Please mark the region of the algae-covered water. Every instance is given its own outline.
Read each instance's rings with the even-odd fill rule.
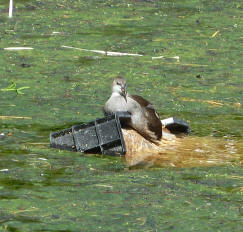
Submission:
[[[242,220],[243,212],[242,204],[243,178],[242,164],[243,150],[243,127],[242,30],[242,18],[243,6],[242,1],[219,0],[215,1],[203,0],[180,1],[136,0],[109,1],[93,0],[88,1],[76,0],[16,1],[12,20],[8,18],[8,1],[0,1],[0,199],[0,231],[7,231],[182,231],[241,231],[243,226]],[[199,141],[208,147],[207,151],[193,148],[202,158],[210,157],[208,165],[201,165],[200,160],[192,162],[194,153],[190,145],[178,155],[187,157],[187,161],[179,165],[163,165],[159,168],[128,170],[122,157],[111,157],[96,155],[88,155],[49,148],[49,133],[76,124],[89,121],[103,116],[101,108],[110,95],[111,80],[119,74],[127,78],[129,92],[141,95],[153,102],[162,118],[173,116],[188,120],[192,128],[191,141]],[[85,51],[65,48],[61,46],[68,46],[85,49],[140,54],[144,56],[111,56]],[[3,49],[10,47],[32,47],[32,50],[11,51]]]

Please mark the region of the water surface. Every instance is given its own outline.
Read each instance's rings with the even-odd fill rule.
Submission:
[[[243,121],[242,40],[242,2],[222,0],[216,1],[160,1],[126,0],[118,1],[52,1],[15,1],[15,9],[13,18],[8,20],[8,1],[0,1],[0,48],[27,46],[35,49],[26,51],[11,51],[1,50],[0,57],[0,168],[0,227],[2,231],[203,231],[239,231],[242,226],[242,167],[243,141],[242,137]],[[186,158],[173,167],[168,164],[160,168],[128,170],[122,157],[103,157],[99,155],[82,156],[82,154],[49,149],[49,133],[75,124],[89,121],[102,116],[101,108],[109,96],[111,80],[118,75],[127,77],[129,92],[141,95],[153,102],[162,118],[173,116],[188,120],[192,126],[191,147],[197,149],[192,141],[200,141],[203,145],[208,144],[208,151],[200,153],[201,161],[206,157],[214,158],[214,165],[200,165],[200,157],[190,149],[190,143],[179,154]],[[143,54],[143,57],[113,57],[75,50],[62,48],[63,45],[80,48]],[[13,81],[16,85],[15,89],[6,91]],[[159,60],[151,58],[165,56]]]

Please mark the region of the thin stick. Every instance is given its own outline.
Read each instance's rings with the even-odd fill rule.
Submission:
[[[4,50],[14,51],[23,50],[31,50],[34,48],[28,47],[7,47],[9,48],[4,48]]]
[[[78,48],[68,46],[64,46],[64,45],[61,47],[66,48],[73,49],[83,51],[93,52],[98,53],[109,56],[144,56],[140,54],[125,53],[115,52],[108,51],[96,50],[90,50],[86,49]]]
[[[141,54],[124,53],[118,52],[105,51],[99,50],[92,50],[79,48],[68,46],[63,46],[65,45],[61,46],[64,48],[73,49],[81,51],[93,52],[109,56],[144,56]],[[152,57],[152,60],[159,59],[164,59],[162,58],[171,59],[177,59],[175,60],[179,61],[179,56],[171,57],[157,56],[159,57]]]
[[[13,18],[12,17],[13,13],[12,15],[13,11],[13,0],[10,0],[9,5],[9,18]]]
[[[176,59],[178,62],[180,58],[178,57],[180,56],[169,57],[159,56],[157,57],[152,57],[152,60],[159,59]]]
[[[31,117],[19,116],[0,116],[0,119],[33,119]]]

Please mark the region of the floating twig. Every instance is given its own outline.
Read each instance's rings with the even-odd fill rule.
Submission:
[[[81,51],[93,52],[109,56],[145,56],[141,54],[126,53],[118,52],[105,51],[99,50],[91,50],[87,49],[79,48],[68,46],[63,45],[62,47],[64,48],[73,49]],[[179,56],[169,57],[159,56],[157,57],[152,57],[152,60],[159,59],[177,59],[175,60],[179,61]]]
[[[217,36],[217,35],[220,31],[219,30],[215,32],[211,37],[213,38]]]
[[[175,60],[179,61],[179,56],[169,57],[159,56],[157,57],[152,57],[152,60],[159,59],[177,59]]]
[[[34,48],[30,47],[7,47],[9,48],[4,48],[4,50],[14,51],[23,50],[31,50]]]
[[[100,184],[95,184],[95,186],[100,187],[112,188],[114,187],[110,185]]]
[[[66,48],[73,49],[82,51],[93,52],[109,56],[144,56],[140,54],[125,53],[117,52],[106,51],[98,50],[92,50],[79,48],[67,46],[62,45],[64,46],[61,47]]]
[[[13,6],[13,0],[10,0],[9,5],[9,18],[12,18]]]
[[[162,59],[166,57],[162,56],[159,56],[157,57],[152,57],[152,60],[158,59]]]
[[[32,117],[20,116],[1,116],[0,114],[0,119],[32,119]]]

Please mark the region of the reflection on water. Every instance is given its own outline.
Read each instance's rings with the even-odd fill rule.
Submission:
[[[150,143],[135,132],[131,130],[123,130],[127,148],[126,161],[129,166],[144,166],[148,167],[155,166],[188,167],[211,166],[235,163],[241,166],[242,152],[242,146],[232,139],[222,138],[216,138],[208,136],[204,137],[197,137],[193,136],[183,137],[177,137],[164,133],[164,136],[159,147]]]
[[[240,154],[234,141],[232,140],[226,140],[209,137],[185,137],[173,145],[172,144],[173,149],[169,150],[165,157],[162,153],[161,155],[158,164],[174,166],[179,167],[212,166],[217,165],[228,164],[234,162],[240,162]]]

